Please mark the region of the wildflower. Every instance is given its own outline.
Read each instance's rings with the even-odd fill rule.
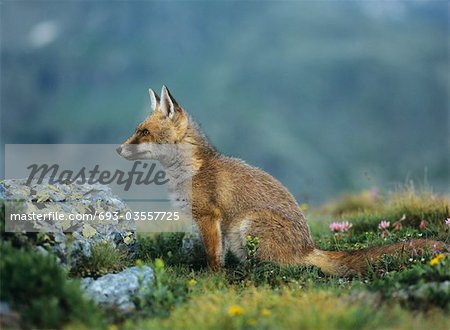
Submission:
[[[341,224],[338,222],[334,222],[329,225],[330,230],[334,232],[340,232],[341,230]]]
[[[244,310],[241,306],[237,305],[233,305],[229,307],[228,311],[228,315],[233,316],[239,316],[244,314]]]
[[[441,253],[442,254],[439,254],[434,258],[430,261],[430,265],[434,266],[440,263],[440,260],[444,258],[445,256],[445,255]]]
[[[270,316],[271,314],[270,310],[266,308],[263,308],[260,313],[262,316]]]
[[[198,282],[194,279],[192,279],[188,281],[188,286],[191,287],[195,286],[197,283]]]
[[[426,220],[421,220],[420,224],[419,225],[419,229],[422,230],[423,230],[427,227],[428,223]]]
[[[329,225],[330,230],[333,232],[335,232],[339,240],[341,237],[341,233],[346,233],[348,237],[349,233],[349,230],[353,225],[347,221],[343,221],[345,222],[334,222]]]
[[[450,218],[447,218],[447,220],[445,220],[445,224],[450,227]]]
[[[340,232],[348,232],[350,228],[352,228],[353,225],[347,221],[343,221],[345,222],[334,222],[329,225],[329,227],[331,231],[339,233]]]
[[[390,221],[383,220],[379,223],[378,228],[379,229],[382,231],[381,238],[384,238],[389,235],[389,233],[388,229],[390,226]]]
[[[386,231],[390,226],[390,221],[388,221],[382,220],[378,226],[379,229],[383,231]]]

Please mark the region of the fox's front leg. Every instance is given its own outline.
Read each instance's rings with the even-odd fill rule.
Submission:
[[[217,217],[206,216],[201,218],[197,222],[202,238],[205,247],[207,258],[208,265],[212,271],[217,271],[221,268],[222,264],[222,237],[220,221]]]

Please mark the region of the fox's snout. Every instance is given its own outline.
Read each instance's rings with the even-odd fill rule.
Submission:
[[[136,144],[129,144],[125,143],[120,145],[116,148],[116,151],[120,156],[125,158],[128,159],[133,159],[139,154],[138,145]]]
[[[154,152],[154,147],[151,146],[153,145],[148,143],[138,144],[132,144],[125,142],[116,148],[116,152],[122,157],[129,160],[146,159],[152,159]]]
[[[118,155],[126,159],[131,159],[136,151],[134,149],[132,150],[125,145],[123,144],[121,145],[119,145],[116,149],[116,153],[117,151]]]

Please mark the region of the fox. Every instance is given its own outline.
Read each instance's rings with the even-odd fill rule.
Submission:
[[[246,237],[258,237],[259,243],[256,257],[260,260],[267,261],[282,265],[310,265],[319,267],[324,274],[343,276],[366,274],[370,264],[380,259],[382,255],[417,249],[448,249],[446,243],[423,239],[415,239],[408,242],[401,242],[379,247],[349,251],[324,251],[316,248],[304,215],[296,200],[286,187],[271,175],[260,169],[249,165],[243,160],[223,155],[211,144],[192,117],[174,98],[168,88],[164,84],[160,97],[150,88],[151,111],[145,120],[138,125],[134,133],[116,149],[119,155],[129,160],[146,159],[159,160],[167,170],[169,179],[175,182],[174,187],[177,201],[182,201],[190,206],[193,218],[198,228],[206,252],[207,264],[212,271],[219,271],[224,265],[225,254],[229,251],[242,261],[246,259]],[[156,145],[188,145],[193,152],[169,157]],[[188,164],[192,169],[190,190],[183,183],[178,172],[182,171],[184,165]]]

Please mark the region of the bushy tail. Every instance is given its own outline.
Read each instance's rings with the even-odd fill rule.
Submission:
[[[366,274],[370,264],[379,260],[381,256],[385,254],[404,253],[414,253],[413,251],[419,253],[425,249],[431,250],[436,249],[443,251],[450,249],[445,243],[431,240],[418,239],[407,242],[396,243],[384,246],[346,252],[334,251],[323,251],[315,248],[304,260],[306,264],[311,265],[318,266],[324,273],[343,276],[347,275]]]

